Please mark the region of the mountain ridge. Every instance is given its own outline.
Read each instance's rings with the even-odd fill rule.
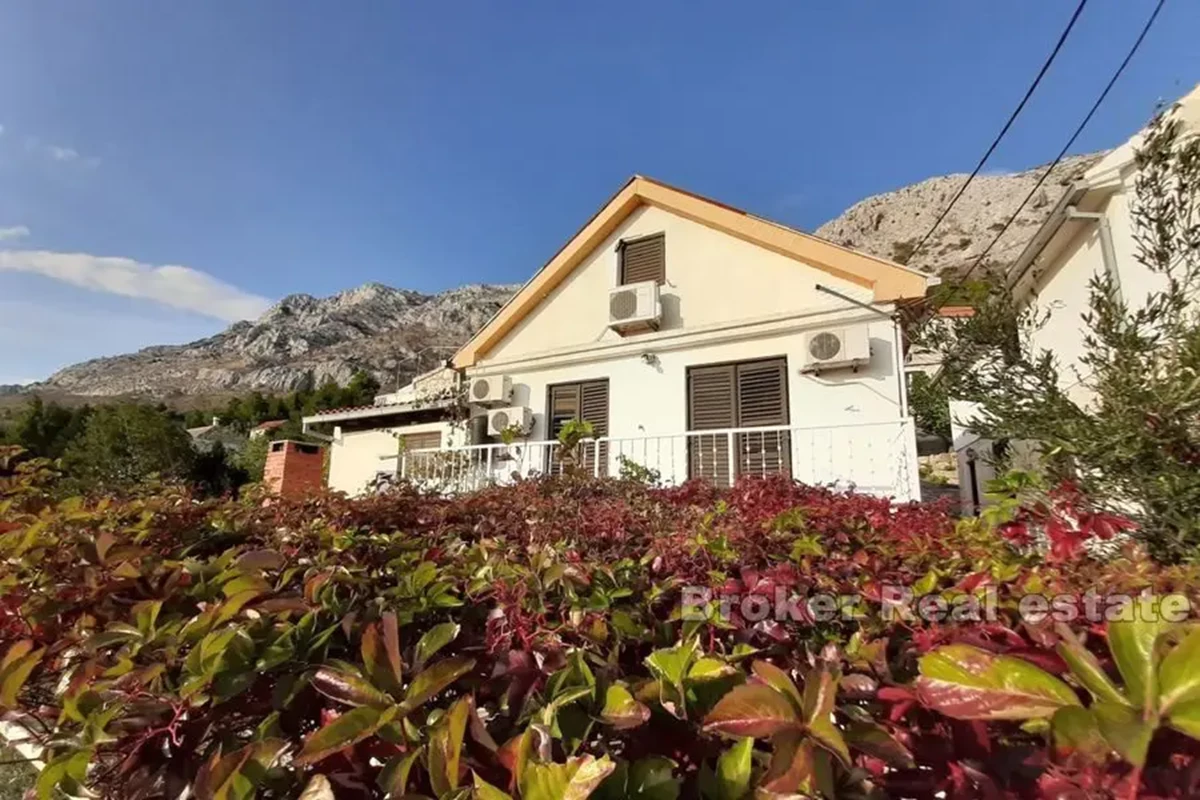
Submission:
[[[215,335],[180,345],[153,345],[128,354],[96,358],[60,369],[44,381],[21,388],[2,387],[10,392],[53,392],[88,397],[144,397],[167,400],[192,395],[287,391],[331,380],[344,385],[359,369],[372,373],[386,389],[394,387],[445,358],[484,324],[517,291],[518,285],[470,284],[431,295],[369,282],[324,298],[296,292],[280,299],[255,320],[238,321]],[[953,279],[971,265],[1046,170],[1044,166],[1014,173],[978,176],[914,259],[911,252],[967,176],[963,174],[937,176],[891,191],[867,197],[815,230],[819,237]],[[984,266],[987,271],[1000,272],[1017,256],[1069,185],[1104,154],[1094,153],[1063,159],[998,242]]]

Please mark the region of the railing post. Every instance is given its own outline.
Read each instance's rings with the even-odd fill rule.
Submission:
[[[485,478],[486,482],[490,484],[492,482],[493,460],[493,447],[489,445],[486,449],[486,474]]]
[[[600,455],[601,449],[599,445],[599,440],[593,439],[591,443],[594,449],[593,455],[594,467],[594,477],[599,477],[601,473],[600,466]]]
[[[735,439],[733,431],[726,431],[725,435],[727,442],[727,463],[730,486],[735,482],[735,467],[737,456],[735,446]]]

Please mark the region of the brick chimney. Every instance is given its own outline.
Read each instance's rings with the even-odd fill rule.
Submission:
[[[264,469],[263,481],[272,494],[288,497],[295,497],[320,490],[323,485],[323,453],[320,445],[289,440],[278,440],[270,443]]]

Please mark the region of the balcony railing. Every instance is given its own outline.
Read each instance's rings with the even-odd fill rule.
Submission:
[[[682,432],[674,434],[593,438],[580,443],[575,454],[578,467],[599,476],[637,475],[665,485],[676,485],[690,478],[703,478],[724,485],[741,476],[786,473],[807,484],[826,485],[908,501],[919,498],[915,435],[911,419],[832,426],[770,426]],[[398,459],[396,474],[401,478],[448,492],[466,491],[563,470],[566,456],[557,441],[523,441],[510,444],[465,445],[403,452],[387,459]]]

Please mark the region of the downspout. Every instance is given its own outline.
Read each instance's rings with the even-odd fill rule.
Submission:
[[[1123,299],[1111,228],[1106,215],[1100,212],[1081,212],[1075,205],[1067,206],[1065,217],[1070,220],[1086,221],[1095,222],[1098,226],[1103,263],[1106,271],[1112,283],[1117,299]]]
[[[868,303],[859,300],[843,293],[820,284],[816,284],[815,288],[819,291],[838,298],[892,321],[894,333],[894,367],[897,375],[900,405],[900,413],[902,418],[908,418],[908,399],[906,375],[903,368],[903,340],[899,313],[890,314],[879,309]]]

